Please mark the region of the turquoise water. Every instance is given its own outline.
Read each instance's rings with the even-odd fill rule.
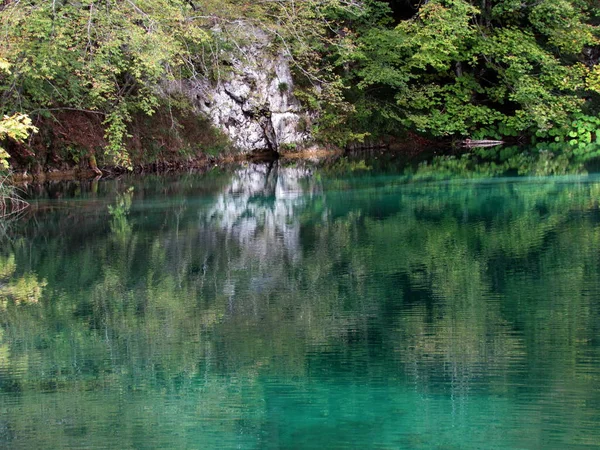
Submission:
[[[593,175],[536,178],[422,179],[357,167],[336,170],[295,167],[251,166],[228,172],[59,185],[32,191],[31,207],[26,216],[5,226],[0,253],[0,447],[29,449],[60,448],[190,448],[291,449],[316,448],[441,449],[600,449],[600,177]]]

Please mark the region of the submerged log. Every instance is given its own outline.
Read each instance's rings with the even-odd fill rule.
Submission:
[[[500,140],[478,140],[464,139],[466,140],[462,141],[462,146],[465,147],[471,148],[478,147],[488,147],[505,144],[504,143],[504,141]]]

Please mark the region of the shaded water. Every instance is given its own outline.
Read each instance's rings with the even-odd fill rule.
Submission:
[[[13,225],[0,250],[0,448],[229,448],[574,449],[600,448],[600,177],[590,176],[423,181],[373,170],[323,170],[254,166],[227,173],[68,185],[38,197],[29,216]]]

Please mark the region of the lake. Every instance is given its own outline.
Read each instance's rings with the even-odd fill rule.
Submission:
[[[411,175],[375,164],[343,161],[329,167],[300,164],[251,165],[195,175],[131,177],[110,181],[68,183],[30,190],[30,209],[24,216],[5,225],[0,248],[0,447],[23,449],[115,448],[124,449],[186,448],[295,449],[377,448],[387,449],[600,449],[600,176],[587,173],[547,177],[435,175],[425,169]]]

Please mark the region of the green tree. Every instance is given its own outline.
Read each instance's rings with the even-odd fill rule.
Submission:
[[[550,130],[559,129],[563,138],[567,134],[576,113],[583,112],[595,114],[600,107],[598,85],[598,61],[586,57],[586,52],[600,44],[596,17],[600,11],[592,2],[564,0],[559,1],[517,2],[509,0],[494,0],[481,3],[464,0],[433,0],[423,4],[413,18],[401,22],[394,28],[372,29],[360,38],[360,51],[356,54],[358,82],[364,96],[377,97],[378,93],[391,93],[395,100],[394,119],[405,127],[433,136],[470,136],[478,138],[512,136],[537,133],[541,137],[547,137]]]
[[[159,104],[159,86],[162,79],[174,76],[174,71],[182,66],[181,62],[194,50],[185,45],[195,41],[200,45],[209,38],[190,15],[191,8],[186,2],[149,0],[120,2],[88,0],[75,2],[66,0],[50,2],[33,1],[9,2],[0,11],[5,39],[0,48],[0,54],[11,63],[11,75],[1,88],[4,110],[21,103],[28,110],[49,114],[56,110],[80,110],[101,114],[106,131],[107,152],[117,164],[130,165],[129,155],[123,145],[127,132],[127,124],[136,112],[152,114]]]
[[[290,56],[297,73],[305,82],[306,97],[311,99],[313,108],[325,110],[324,105],[349,107],[340,98],[340,77],[332,71],[333,64],[321,57],[353,44],[340,25],[345,21],[341,17],[363,17],[366,13],[359,2],[335,0],[268,1],[210,0],[200,2],[181,0],[58,0],[54,1],[24,0],[5,2],[0,8],[1,27],[0,55],[11,64],[11,72],[0,83],[0,112],[14,111],[17,107],[29,111],[32,116],[50,119],[58,112],[78,111],[100,116],[105,133],[105,155],[116,164],[131,167],[131,157],[125,145],[133,118],[138,115],[151,115],[160,109],[167,111],[174,105],[189,111],[190,106],[183,96],[165,94],[165,82],[201,77],[216,79],[225,75],[230,68],[226,61],[232,56],[243,58],[239,33],[235,31],[242,22],[266,31],[272,40],[274,51],[282,50]]]
[[[16,141],[21,141],[28,137],[31,132],[36,132],[37,130],[32,124],[31,120],[27,115],[20,113],[16,113],[10,116],[6,115],[0,119],[0,141],[10,138]],[[11,156],[0,146],[0,170],[8,169],[8,158]],[[0,57],[0,77],[4,75],[10,74],[10,64],[4,59]]]

